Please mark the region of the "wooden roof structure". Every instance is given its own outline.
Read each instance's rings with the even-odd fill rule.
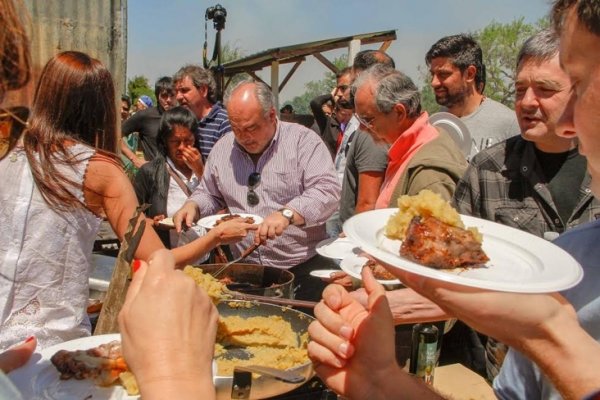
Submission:
[[[265,83],[270,86],[275,96],[277,105],[279,94],[302,63],[309,56],[313,56],[334,73],[338,72],[336,66],[324,56],[323,52],[348,47],[348,59],[352,60],[362,45],[377,43],[382,43],[379,49],[385,51],[396,38],[396,30],[384,31],[354,35],[322,40],[269,49],[222,65],[224,78],[224,84],[223,89],[225,90],[231,81],[232,77],[240,73],[247,73],[255,79]],[[256,72],[271,66],[271,80],[270,84],[257,77]],[[279,80],[279,64],[294,64],[283,80]]]

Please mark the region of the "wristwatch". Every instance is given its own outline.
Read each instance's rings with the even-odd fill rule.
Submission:
[[[288,219],[290,225],[294,224],[293,223],[294,215],[294,211],[288,208],[282,208],[278,210],[284,217]]]

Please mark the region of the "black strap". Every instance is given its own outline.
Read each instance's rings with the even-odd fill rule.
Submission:
[[[192,193],[188,186],[184,183],[182,179],[173,171],[171,166],[167,163],[167,170],[172,178],[174,179],[186,195],[188,197],[190,197]]]

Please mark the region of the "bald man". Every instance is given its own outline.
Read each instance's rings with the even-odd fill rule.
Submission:
[[[264,218],[254,239],[248,238],[233,247],[234,255],[238,255],[251,244],[252,240],[266,242],[244,260],[248,262],[287,269],[294,273],[295,298],[318,301],[324,286],[321,280],[313,278],[309,275],[312,270],[333,267],[334,262],[316,254],[315,246],[326,237],[325,223],[337,208],[340,197],[340,186],[329,151],[319,136],[309,129],[297,124],[284,122],[277,119],[273,95],[267,86],[259,82],[243,81],[233,88],[226,97],[226,105],[233,132],[222,137],[215,145],[207,161],[202,181],[190,198],[174,216],[176,226],[179,231],[182,224],[189,226],[199,217],[211,215],[224,208],[228,208],[231,213],[251,213]]]

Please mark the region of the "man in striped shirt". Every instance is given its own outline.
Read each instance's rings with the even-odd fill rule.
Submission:
[[[200,184],[189,199],[173,218],[179,232],[183,223],[189,226],[201,216],[209,216],[224,208],[228,208],[231,213],[250,213],[265,218],[253,238],[249,237],[231,247],[236,256],[255,241],[265,243],[245,259],[249,262],[288,269],[294,274],[295,298],[319,301],[324,282],[309,275],[312,270],[335,267],[334,261],[316,254],[315,248],[320,241],[326,239],[325,223],[338,206],[340,197],[340,186],[329,151],[319,136],[313,131],[298,124],[277,120],[273,96],[269,88],[262,83],[244,81],[233,88],[226,98],[227,109],[230,117],[233,134],[226,134],[215,146],[207,161],[204,174]]]
[[[185,106],[195,114],[199,122],[198,130],[195,134],[196,138],[195,146],[200,150],[204,163],[214,145],[223,135],[231,130],[227,112],[216,99],[216,83],[211,72],[199,66],[193,65],[183,66],[173,77],[177,100],[181,106]]]

